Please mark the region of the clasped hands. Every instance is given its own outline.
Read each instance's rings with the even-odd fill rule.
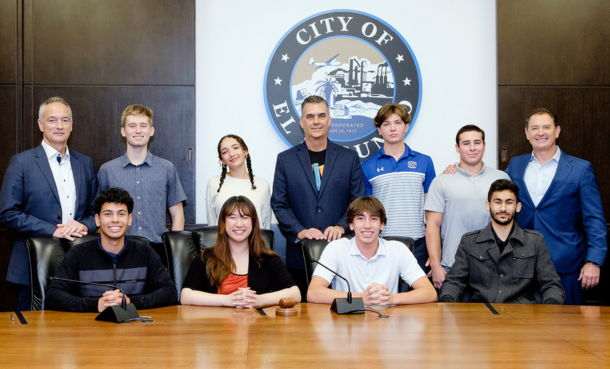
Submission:
[[[88,227],[80,222],[72,220],[65,224],[57,224],[57,228],[53,234],[53,237],[60,238],[65,238],[71,241],[74,241],[74,237],[81,237],[88,234]]]
[[[364,305],[373,306],[379,306],[392,305],[392,296],[389,290],[387,285],[374,282],[370,284],[362,294]]]
[[[120,290],[116,290],[106,291],[98,301],[98,311],[101,312],[110,306],[114,306],[121,305],[122,301],[123,295]],[[131,299],[125,294],[126,302],[128,305]]]
[[[259,297],[256,293],[257,292],[252,290],[248,287],[243,288],[239,287],[238,290],[228,295],[230,298],[230,305],[238,309],[245,308],[253,308],[259,305],[257,302]]]

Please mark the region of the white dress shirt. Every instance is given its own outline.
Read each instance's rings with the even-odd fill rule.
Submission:
[[[76,194],[75,183],[70,160],[70,154],[68,148],[66,147],[65,157],[59,163],[57,158],[61,158],[61,154],[56,150],[50,146],[43,140],[42,145],[45,151],[54,178],[60,201],[62,212],[61,224],[65,224],[74,219],[76,200]]]
[[[559,160],[560,160],[561,151],[557,145],[556,148],[556,154],[547,162],[542,165],[536,157],[535,158],[533,151],[525,171],[524,177],[524,181],[531,198],[535,206],[539,204],[549,187],[554,177],[557,170]]]

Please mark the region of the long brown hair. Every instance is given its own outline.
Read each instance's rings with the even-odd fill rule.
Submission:
[[[227,174],[227,164],[222,163],[221,146],[222,141],[227,138],[232,138],[236,140],[241,147],[242,151],[248,151],[245,159],[246,159],[247,170],[252,187],[251,187],[254,191],[257,187],[254,183],[254,177],[252,169],[251,160],[250,154],[247,146],[242,138],[236,135],[228,134],[220,139],[217,148],[219,159],[222,164],[222,168],[221,176],[218,191],[219,193]]]
[[[219,286],[232,272],[236,270],[236,265],[232,256],[229,244],[229,238],[226,231],[226,218],[237,210],[243,215],[250,217],[252,224],[252,231],[248,237],[249,249],[249,253],[259,266],[263,254],[278,256],[274,251],[266,248],[262,236],[257,213],[253,204],[246,196],[232,196],[223,205],[220,212],[218,220],[218,232],[216,245],[211,248],[203,250],[201,254],[202,261],[206,262],[206,272],[212,286]],[[204,253],[210,253],[207,263],[204,257]]]

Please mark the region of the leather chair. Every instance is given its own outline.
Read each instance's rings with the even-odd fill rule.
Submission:
[[[195,242],[194,232],[182,231],[167,231],[162,237],[167,255],[166,255],[168,262],[167,269],[175,284],[178,294],[178,303],[180,300],[180,295],[183,283],[189,268],[192,262],[199,254],[204,247],[200,242]]]
[[[31,310],[44,310],[44,302],[46,291],[48,284],[48,277],[54,276],[62,261],[66,252],[71,248],[79,245],[85,242],[97,239],[98,235],[94,234],[90,234],[71,241],[50,236],[42,236],[26,239],[25,243],[28,253],[30,269],[29,271],[30,277]],[[150,244],[147,238],[135,236],[128,236],[133,239],[145,244]]]
[[[328,242],[325,240],[304,239],[299,242],[302,252],[305,264],[305,270],[308,283],[310,282],[316,267],[318,264],[313,260],[319,260]],[[414,243],[413,238],[394,236],[388,236],[383,239],[398,241],[404,244],[413,253]],[[403,280],[399,277],[399,292],[407,292],[411,287]]]

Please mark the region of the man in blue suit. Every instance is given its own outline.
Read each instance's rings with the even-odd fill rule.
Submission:
[[[366,194],[360,162],[356,152],[335,144],[328,140],[327,134],[331,121],[327,102],[319,96],[309,96],[302,103],[300,124],[304,132],[305,142],[279,154],[277,158],[271,201],[271,205],[282,232],[287,237],[286,258],[287,267],[302,293],[302,302],[306,299],[307,285],[302,254],[297,244],[300,239],[325,239],[329,242],[340,238],[348,227],[346,219],[346,212],[349,205],[353,200]]]
[[[526,120],[525,133],[533,148],[533,153],[512,158],[506,171],[510,177],[522,190],[522,208],[517,221],[521,228],[535,230],[543,234],[551,257],[566,292],[566,304],[578,305],[584,303],[583,290],[593,288],[599,283],[600,267],[605,259],[607,248],[607,229],[601,199],[592,166],[589,162],[567,155],[554,144],[560,133],[556,114],[546,109],[535,109]]]
[[[72,130],[72,115],[70,107],[65,100],[59,97],[51,97],[40,106],[38,124],[44,138],[41,145],[12,157],[4,177],[0,197],[0,221],[3,226],[16,232],[16,238],[8,269],[7,280],[19,285],[18,310],[30,310],[31,302],[29,288],[29,268],[28,255],[24,242],[27,237],[46,235],[73,240],[96,230],[93,205],[97,192],[97,180],[91,158],[67,149],[67,141]]]

